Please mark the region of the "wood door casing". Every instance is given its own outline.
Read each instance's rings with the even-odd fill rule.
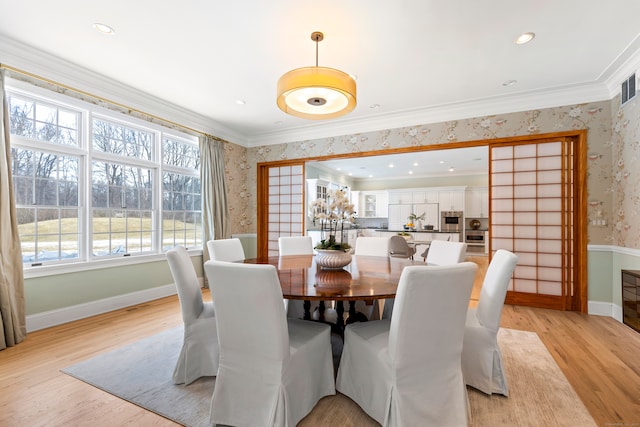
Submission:
[[[568,234],[564,235],[563,241],[566,249],[563,253],[562,281],[567,287],[559,304],[557,296],[513,291],[508,292],[507,303],[512,304],[580,311],[587,313],[587,239],[586,192],[586,130],[537,135],[532,135],[486,140],[450,143],[417,147],[400,148],[387,150],[345,154],[261,163],[257,163],[257,212],[258,256],[268,255],[268,236],[269,230],[268,215],[269,197],[268,188],[269,168],[276,167],[298,165],[304,166],[305,162],[338,158],[385,155],[410,152],[482,146],[492,147],[523,144],[532,144],[562,141],[564,145],[570,146],[571,155],[563,156],[563,168],[573,172],[564,178],[563,195],[563,220],[564,227],[568,226]],[[489,257],[497,248],[492,248],[489,241]],[[307,202],[303,196],[302,212]]]

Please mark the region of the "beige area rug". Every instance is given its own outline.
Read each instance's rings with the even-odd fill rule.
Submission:
[[[210,401],[215,382],[215,378],[201,378],[187,387],[172,384],[171,375],[182,343],[182,328],[175,328],[63,369],[65,373],[128,401],[186,426],[194,427],[207,425]],[[595,426],[594,421],[536,334],[531,332],[503,329],[498,336],[509,381],[510,397],[488,396],[469,388],[469,397],[471,409],[471,426]],[[379,425],[347,397],[339,394],[323,398],[314,409],[298,426],[304,427],[317,426],[337,426],[354,427]]]

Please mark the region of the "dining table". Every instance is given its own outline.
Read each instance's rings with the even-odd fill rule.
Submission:
[[[274,256],[245,259],[243,263],[256,264],[269,264],[276,267],[284,298],[290,300],[304,300],[304,319],[311,320],[310,301],[320,301],[320,320],[323,320],[324,301],[335,301],[337,318],[335,325],[339,331],[343,331],[345,325],[361,319],[363,314],[356,312],[355,302],[361,300],[371,304],[380,299],[394,298],[402,271],[408,265],[425,265],[424,262],[404,258],[352,255],[351,263],[340,269],[327,269],[316,264],[314,255],[290,255],[286,256]],[[349,302],[348,317],[344,318],[344,301]]]

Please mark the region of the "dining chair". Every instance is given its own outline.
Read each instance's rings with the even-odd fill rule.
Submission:
[[[336,390],[352,399],[370,416],[384,426],[466,426],[468,421],[468,400],[460,364],[463,342],[465,318],[477,265],[470,262],[447,266],[406,266],[402,272],[396,295],[396,307],[390,319],[350,324],[345,328],[344,345],[336,381]]]
[[[354,252],[354,255],[371,256],[379,256],[388,257],[389,253],[390,241],[389,237],[371,237],[359,236],[356,240]]]
[[[313,245],[311,236],[280,236],[278,240],[279,255],[283,256],[290,255],[313,255]]]
[[[497,335],[500,328],[500,321],[508,286],[519,257],[507,250],[499,249],[493,256],[487,269],[483,282],[477,307],[468,309],[465,327],[464,342],[462,357],[462,369],[466,384],[488,394],[497,393],[508,397],[508,385],[506,375],[503,367],[501,353],[497,341]]]
[[[294,426],[309,413],[323,396],[335,394],[332,353],[329,326],[322,323],[287,318],[281,301],[283,296],[276,268],[267,264],[245,264],[208,261],[204,265],[205,273],[210,279],[212,297],[216,312],[220,350],[220,362],[211,404],[210,423],[237,426]]]
[[[426,257],[426,263],[429,265],[449,265],[459,263],[465,260],[467,244],[463,242],[456,242],[440,240],[433,240],[430,244],[429,250]]]
[[[389,252],[391,257],[408,258],[413,259],[413,257],[416,252],[416,247],[410,247],[405,238],[399,235],[395,235],[390,237],[390,241],[389,243],[390,247]]]
[[[314,255],[313,245],[311,236],[282,236],[278,238],[279,256],[297,255]],[[286,305],[288,317],[297,318],[304,318],[304,304],[302,300],[288,300]],[[316,301],[309,301],[310,307],[310,313],[311,317],[317,320],[320,316],[318,312],[320,309],[320,303]],[[324,313],[324,318],[328,321],[337,321],[337,313],[330,307],[323,307]]]
[[[245,260],[245,254],[240,238],[231,238],[227,239],[207,240],[207,247],[209,254],[211,260],[231,262]]]
[[[180,245],[166,252],[167,260],[177,289],[182,315],[184,327],[184,333],[183,344],[172,377],[174,384],[189,384],[203,376],[215,376],[218,370],[219,358],[219,353],[216,324],[213,304],[209,302],[203,302],[199,281],[190,257],[186,249]]]

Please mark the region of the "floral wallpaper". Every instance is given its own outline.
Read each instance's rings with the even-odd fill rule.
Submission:
[[[640,248],[640,101],[637,97],[628,102],[624,106],[620,106],[620,96],[611,101],[614,107],[612,141],[613,156],[612,163],[612,177],[605,191],[612,194],[611,222],[612,228],[612,245],[630,248]]]
[[[588,129],[588,186],[589,244],[616,244],[640,247],[637,230],[640,225],[637,214],[640,196],[638,164],[640,130],[639,105],[627,106],[613,118],[612,105],[620,104],[615,100],[503,114],[391,129],[244,149],[228,143],[226,165],[230,194],[240,195],[229,200],[232,207],[232,230],[236,233],[256,231],[256,164],[262,162],[359,152],[377,151],[414,146],[422,146],[566,131],[580,129]],[[621,238],[622,230],[627,234],[634,223],[636,239]],[[634,196],[631,201],[619,196],[633,189]],[[614,178],[612,171],[613,166],[617,170]],[[612,235],[614,224],[617,231]]]

